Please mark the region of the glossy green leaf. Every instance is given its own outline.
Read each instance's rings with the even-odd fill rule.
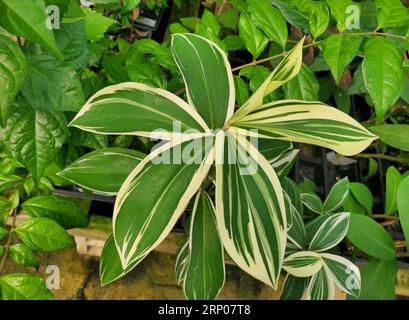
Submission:
[[[51,56],[43,55],[38,55],[28,59],[28,74],[22,88],[22,94],[32,107],[39,109],[62,111],[78,111],[85,101],[83,90],[74,70],[65,65],[60,61]]]
[[[337,22],[337,27],[340,32],[342,32],[348,29],[349,23],[353,21],[350,16],[357,10],[359,14],[361,10],[359,3],[355,2],[351,0],[326,0],[329,7],[332,15]],[[358,21],[354,21],[355,23]]]
[[[11,33],[41,44],[45,48],[54,54],[57,58],[62,58],[63,56],[57,45],[54,35],[53,30],[48,28],[46,22],[48,18],[45,5],[44,0],[21,0],[17,1],[13,0],[2,0],[0,3],[0,24]]]
[[[385,214],[389,215],[395,213],[397,210],[397,196],[398,188],[403,179],[402,175],[400,173],[394,166],[390,166],[387,170],[386,175],[386,186],[385,209]]]
[[[268,39],[263,33],[263,32],[256,27],[247,13],[242,12],[240,16],[238,27],[239,29],[239,34],[243,41],[247,49],[252,55],[254,60],[262,54],[268,43]]]
[[[369,212],[371,213],[374,201],[373,195],[367,186],[361,183],[353,182],[355,183],[349,183],[349,187],[352,194],[357,201]]]
[[[406,241],[409,241],[409,196],[408,198],[409,192],[409,177],[406,177],[400,184],[398,189],[397,196],[397,204],[399,212],[400,222],[402,228],[405,236]],[[409,251],[409,247],[407,247],[407,251]]]
[[[366,176],[365,175],[365,179],[368,179],[372,177],[377,173],[379,166],[377,160],[371,159],[372,158],[368,159],[368,172]]]
[[[22,239],[27,246],[34,250],[40,250],[48,252],[51,251],[55,251],[75,247],[75,240],[56,222],[47,218],[33,218],[18,226],[15,230],[16,234]]]
[[[70,131],[70,133],[69,142],[76,146],[88,147],[89,148],[94,149],[98,149],[107,148],[108,144],[108,140],[106,135],[97,134],[80,130],[74,127],[71,127],[69,131]]]
[[[12,105],[14,100],[22,86],[27,72],[27,63],[24,55],[18,44],[10,39],[6,36],[0,34],[0,109],[0,126],[4,127],[7,119],[12,109]]]
[[[28,246],[23,243],[18,243],[11,246],[10,247],[10,255],[13,261],[18,264],[32,267],[38,270],[39,266],[39,263],[37,259],[34,254]]]
[[[311,251],[299,251],[292,254],[285,258],[283,265],[284,270],[291,275],[298,277],[308,277],[312,276],[317,273],[321,269],[323,265],[323,261],[319,253]]]
[[[300,71],[296,77],[285,83],[283,87],[285,94],[285,99],[295,99],[309,101],[315,101],[319,100],[319,84],[314,74],[307,65],[303,64]]]
[[[306,296],[308,300],[333,300],[335,295],[335,288],[333,280],[330,277],[328,270],[325,268],[321,268],[319,272],[314,275],[309,282]]]
[[[314,213],[321,214],[323,213],[323,203],[319,196],[314,193],[310,192],[308,193],[302,193],[301,196],[302,201],[305,206]]]
[[[280,10],[282,14],[289,23],[304,31],[304,32],[308,32],[309,24],[309,20],[307,16],[294,9],[290,6],[290,0],[272,0],[271,2]]]
[[[395,28],[401,26],[407,25],[409,22],[409,9],[405,6],[403,4],[401,0],[375,0],[376,6],[378,10],[377,16],[378,20],[378,28],[382,29],[390,27]]]
[[[89,190],[112,195],[117,193],[125,180],[129,175],[146,155],[134,150],[119,148],[106,148],[91,152],[72,163],[58,174],[68,180],[76,184]]]
[[[255,25],[263,31],[269,38],[277,43],[284,49],[286,44],[287,36],[288,31],[286,21],[280,11],[272,5],[271,1],[267,0],[248,0],[247,2],[251,15],[251,19]]]
[[[351,216],[350,225],[347,237],[352,244],[365,253],[373,257],[383,260],[392,260],[395,256],[395,246],[391,237],[385,229],[372,219],[366,216],[358,214],[352,214]]]
[[[234,80],[236,95],[236,100],[238,105],[242,105],[248,100],[249,96],[249,91],[247,87],[247,85],[243,79],[238,76],[234,76]]]
[[[365,55],[362,68],[365,85],[375,106],[377,120],[382,120],[387,114],[393,105],[400,96],[403,84],[404,74],[402,65],[403,57],[401,53],[393,42],[386,38],[382,37],[375,37],[367,41],[364,51]]]
[[[140,63],[138,64],[134,64],[128,65],[127,71],[130,77],[131,81],[145,84],[154,87],[159,88],[166,89],[167,83],[166,77],[162,70],[158,65],[151,63]]]
[[[43,196],[36,196],[25,201],[22,205],[23,210],[33,218],[40,217],[45,217],[54,220],[66,229],[78,228],[87,226],[89,221],[87,217],[77,202],[68,198],[52,195],[45,195]]]
[[[341,77],[347,67],[355,57],[358,53],[360,47],[361,41],[359,37],[346,34],[344,35],[336,34],[330,36],[325,40],[323,52],[324,58],[327,63],[330,67],[336,83],[339,87]]]
[[[204,192],[200,192],[196,197],[190,224],[189,249],[183,286],[185,295],[188,299],[203,300],[215,299],[224,285],[225,274],[224,265],[224,250],[218,235],[215,213],[215,209],[209,195]]]
[[[41,176],[45,170],[55,159],[57,150],[61,147],[67,136],[66,119],[64,114],[58,112],[34,109],[26,105],[22,105],[17,107],[13,113],[9,117],[6,128],[4,131],[3,141],[8,151],[37,178]]]
[[[301,0],[303,1],[295,0],[290,1],[291,6],[297,8],[298,11],[306,15],[309,19],[309,23],[310,31],[313,37],[317,38],[323,34],[326,30],[328,26],[330,17],[329,10],[327,4],[323,1]]]
[[[303,298],[308,282],[308,278],[305,278],[295,277],[289,274],[287,274],[286,278],[285,278],[282,291],[280,296],[280,300],[300,300]]]
[[[376,125],[369,128],[372,132],[379,136],[382,141],[391,146],[398,149],[405,151],[409,151],[409,125],[403,124],[385,124],[381,125]]]
[[[20,273],[9,273],[11,274],[4,275],[0,277],[0,296],[2,300],[52,300],[53,296],[51,292],[47,289],[45,281],[39,276]]]

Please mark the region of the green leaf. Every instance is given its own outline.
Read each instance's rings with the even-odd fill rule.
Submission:
[[[280,296],[280,300],[300,300],[303,298],[308,282],[308,278],[303,278],[291,276],[290,274],[287,274],[286,278],[285,278],[282,291]]]
[[[322,214],[323,212],[323,205],[322,201],[318,196],[317,194],[310,192],[312,193],[302,193],[301,196],[302,201],[305,206],[310,210],[315,213]]]
[[[395,256],[395,245],[391,237],[385,229],[372,219],[366,216],[358,214],[352,214],[351,216],[350,225],[347,237],[358,249],[371,256],[383,260],[392,260]]]
[[[2,300],[53,300],[53,296],[51,292],[47,289],[45,281],[41,277],[33,275],[18,273],[12,273],[0,277],[0,296]]]
[[[199,192],[195,200],[190,226],[189,252],[186,264],[186,268],[183,287],[185,295],[188,299],[203,300],[211,300],[217,297],[224,284],[225,275],[223,247],[218,235],[215,214],[215,208],[208,194],[204,192]]]
[[[93,149],[99,149],[106,148],[108,145],[108,140],[106,135],[102,135],[84,131],[78,129],[73,127],[70,128],[70,133],[69,142],[76,146],[82,146],[87,147]]]
[[[327,213],[335,212],[337,209],[341,207],[349,193],[349,182],[348,177],[344,177],[344,178],[338,181],[331,189],[324,203],[323,208],[324,212]]]
[[[361,292],[359,298],[354,298],[348,295],[348,299],[369,300],[395,300],[395,290],[396,278],[399,267],[397,260],[394,259],[389,261],[385,261],[376,259],[371,259],[361,270]]]
[[[369,146],[376,137],[354,119],[337,109],[318,102],[307,102],[296,100],[284,100],[263,105],[253,112],[245,116],[240,117],[236,116],[231,120],[234,130],[251,129],[258,129],[258,137],[312,144],[322,146],[333,150],[343,155],[353,155],[361,152]]]
[[[191,34],[179,34],[173,36],[172,43],[172,51],[176,62],[183,76],[187,92],[189,104],[196,109],[212,130],[213,129],[223,127],[227,119],[231,117],[234,111],[235,99],[234,81],[229,62],[224,52],[213,43],[199,36]]]
[[[0,239],[3,239],[9,232],[9,231],[0,226]]]
[[[221,27],[216,17],[211,11],[207,10],[205,10],[202,16],[202,21],[203,25],[212,29],[217,36],[220,33]]]
[[[31,41],[39,43],[61,60],[63,56],[57,45],[52,29],[47,28],[46,23],[48,17],[46,13],[46,7],[43,0],[21,0],[17,1],[13,0],[2,0],[0,3],[0,24],[10,32],[16,35],[21,36]]]
[[[351,192],[354,197],[367,211],[367,212],[371,213],[374,201],[373,195],[367,186],[361,183],[353,182],[355,183],[349,183],[349,187]]]
[[[135,262],[140,261],[162,241],[172,229],[185,209],[191,198],[196,192],[205,178],[213,161],[213,139],[200,138],[194,139],[186,138],[181,141],[168,143],[157,149],[143,160],[139,164],[132,172],[121,187],[117,197],[113,218],[113,227],[115,240],[124,271]],[[188,160],[178,158],[179,153],[175,152],[175,148],[183,153],[191,152],[192,148],[196,151],[193,157],[189,154]],[[138,212],[138,219],[135,219],[135,212]]]
[[[28,106],[20,106],[10,115],[4,134],[4,143],[9,152],[37,178],[41,176],[46,168],[54,161],[57,151],[62,145],[67,135],[66,120],[65,116],[61,113],[50,111],[35,109]]]
[[[400,222],[402,228],[405,236],[406,241],[409,241],[409,196],[408,198],[409,190],[409,177],[406,177],[400,184],[398,189],[397,196],[397,204],[399,212]],[[409,247],[407,245],[407,251],[409,251]]]
[[[89,221],[87,217],[79,205],[74,201],[68,198],[52,195],[45,195],[43,196],[37,196],[29,199],[22,204],[22,208],[32,217],[45,217],[54,220],[66,229],[78,228],[87,226]]]
[[[0,35],[0,113],[0,126],[4,127],[7,119],[12,109],[13,102],[24,82],[27,71],[27,63],[24,55],[18,44],[10,39],[6,36]]]
[[[272,5],[271,1],[267,0],[249,0],[247,1],[251,15],[251,19],[256,27],[260,28],[269,38],[277,43],[284,49],[285,49],[288,31],[286,21],[280,11]]]
[[[306,15],[305,15],[294,9],[290,6],[290,0],[272,0],[271,2],[280,10],[282,14],[289,23],[302,30],[306,33],[307,31],[308,33],[309,24],[309,20]]]
[[[328,26],[330,17],[329,10],[327,4],[323,1],[302,0],[302,1],[297,0],[293,0],[289,2],[291,6],[297,8],[298,11],[306,15],[309,19],[309,23],[310,31],[312,35],[315,39],[317,38],[325,32]]]
[[[223,43],[227,51],[228,50],[229,51],[244,50],[245,48],[244,42],[240,36],[234,35],[228,35],[230,36],[225,36],[227,37],[223,39]]]
[[[10,254],[12,259],[16,264],[33,267],[34,268],[38,270],[39,266],[39,263],[33,252],[32,252],[30,248],[23,243],[18,243],[11,246],[10,247]]]
[[[62,23],[60,29],[55,30],[55,35],[58,46],[62,52],[64,56],[63,63],[67,65],[71,68],[77,70],[83,70],[88,64],[91,55],[88,43],[86,38],[85,27],[85,21],[79,21],[74,23]]]
[[[398,208],[397,207],[397,196],[398,188],[403,179],[403,178],[399,171],[393,166],[389,166],[386,173],[386,189],[385,210],[385,214],[390,215],[396,212]]]
[[[60,250],[75,247],[75,240],[56,222],[47,218],[33,218],[18,226],[15,230],[17,234],[24,242],[27,246],[34,250],[40,250],[48,252]]]
[[[151,63],[142,63],[138,64],[134,64],[128,65],[128,68],[127,68],[130,79],[135,82],[142,83],[146,84],[153,87],[166,89],[167,83],[166,77],[162,70],[158,65]]]
[[[390,27],[395,28],[401,26],[407,25],[409,21],[409,9],[405,6],[403,4],[401,0],[375,0],[376,6],[378,10],[377,12],[378,24],[378,29],[382,29]]]
[[[51,56],[43,55],[38,55],[28,59],[28,74],[22,89],[22,93],[31,106],[38,109],[62,111],[78,111],[85,100],[81,84],[74,70],[65,65],[60,61]]]
[[[379,166],[377,161],[371,158],[368,161],[368,172],[366,176],[365,175],[365,179],[368,179],[372,177],[377,173]]]
[[[0,192],[2,192],[11,188],[15,185],[23,182],[24,179],[22,177],[15,175],[4,175],[0,174]]]
[[[249,96],[249,91],[247,85],[244,80],[240,77],[238,76],[234,76],[234,80],[236,95],[236,100],[238,105],[242,105],[248,100]]]
[[[242,39],[247,49],[252,55],[255,60],[262,54],[268,43],[268,38],[264,35],[262,31],[258,29],[252,21],[247,13],[242,12],[240,16],[238,27],[239,31],[239,35]]]
[[[221,130],[216,138],[216,217],[221,239],[229,255],[238,266],[251,275],[274,288],[277,284],[285,251],[287,225],[285,203],[281,186],[276,174],[270,164],[247,139],[228,130],[224,134]],[[221,161],[228,158],[229,154],[234,154],[238,157],[236,161]]]
[[[344,35],[336,34],[330,36],[325,40],[323,52],[324,58],[327,63],[330,67],[336,83],[339,87],[341,77],[347,67],[355,57],[358,53],[360,47],[361,41],[359,37],[346,34]]]
[[[153,88],[143,84],[133,83],[125,83],[117,85],[110,86],[96,93],[83,107],[69,125],[87,131],[102,134],[120,134],[135,135],[158,138],[164,138],[170,141],[170,135],[175,129],[175,122],[180,122],[180,128],[182,133],[189,129],[194,129],[203,133],[207,126],[194,108],[175,95],[161,89]],[[111,116],[115,113],[115,117]]]
[[[342,32],[348,29],[348,23],[350,20],[351,10],[348,10],[348,8],[352,8],[354,7],[359,9],[359,14],[361,10],[359,3],[357,3],[351,0],[326,0],[327,3],[331,11],[332,16],[334,17],[337,22],[337,27],[340,32]]]
[[[314,74],[307,65],[303,64],[300,71],[297,76],[283,85],[286,99],[295,99],[309,101],[315,101],[319,100],[319,84]]]
[[[409,151],[409,125],[401,124],[386,124],[382,125],[376,125],[369,128],[372,132],[379,136],[382,141],[391,146],[398,149],[405,151]]]
[[[343,212],[341,213],[329,214],[318,217],[313,220],[306,225],[307,242],[309,243],[309,249],[313,251],[322,252],[326,251],[332,248],[342,241],[345,237],[347,233],[350,224],[351,214]]]
[[[374,37],[367,42],[364,50],[365,56],[362,69],[365,85],[375,106],[377,120],[382,120],[387,114],[393,105],[400,96],[403,84],[404,74],[402,65],[403,57],[401,53],[394,43],[383,37]]]
[[[106,194],[116,194],[125,180],[132,171],[146,155],[137,151],[119,148],[108,148],[94,151],[85,155],[57,174],[84,188]]]
[[[224,27],[232,29],[236,29],[238,23],[239,15],[233,10],[227,10],[216,16],[217,19]]]

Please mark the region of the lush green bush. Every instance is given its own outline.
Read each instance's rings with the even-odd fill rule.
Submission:
[[[215,298],[224,283],[223,246],[238,265],[258,279],[275,287],[282,266],[286,278],[282,298],[331,299],[335,284],[352,296],[375,299],[392,299],[399,257],[404,259],[407,254],[397,247],[383,225],[389,225],[409,236],[409,211],[406,202],[409,185],[406,168],[409,160],[408,92],[409,8],[404,0],[328,0],[324,1],[254,0],[205,1],[197,16],[186,16],[171,22],[163,43],[147,38],[145,30],[138,30],[137,17],[149,11],[157,14],[171,4],[166,1],[97,0],[92,8],[82,7],[77,0],[0,0],[0,102],[1,146],[0,180],[2,221],[13,224],[12,230],[0,229],[3,239],[0,273],[8,256],[16,263],[39,268],[33,250],[52,251],[74,246],[73,241],[64,229],[86,226],[88,221],[79,201],[52,195],[54,188],[69,188],[74,185],[107,195],[116,195],[122,186],[114,213],[114,236],[107,241],[101,261],[102,284],[107,283],[129,272],[166,236],[186,206],[194,209],[190,223],[186,225],[187,235],[178,252],[176,275],[188,298]],[[194,174],[200,166],[191,166],[185,182],[177,182],[163,198],[159,192],[168,185],[160,178],[166,173],[170,179],[182,169],[150,165],[148,154],[157,154],[154,130],[172,124],[163,119],[178,119],[195,129],[258,129],[263,139],[258,140],[262,166],[253,180],[231,181],[230,187],[222,184],[225,168],[209,165],[199,178]],[[291,142],[315,144],[367,163],[368,174],[362,182],[353,182],[341,176],[325,200],[317,191],[314,182],[307,179],[297,185],[288,175],[298,151]],[[7,274],[0,277],[2,299],[51,297],[42,279],[26,274]],[[369,179],[377,174],[387,181],[384,212],[373,211],[374,200]],[[145,102],[151,108],[159,108],[164,118],[124,106],[122,114],[116,109],[128,98],[131,105]],[[181,36],[175,36],[171,48],[171,34],[193,33],[208,41],[185,48]],[[154,183],[131,195],[132,205],[127,205],[127,186],[137,183]],[[196,100],[208,85],[210,89],[206,96],[217,108],[210,109]],[[15,228],[15,218],[21,208],[33,218]],[[174,1],[174,8],[199,8],[200,1]],[[220,223],[226,217],[243,224],[239,233]],[[281,111],[290,104],[298,105],[298,115],[291,119]],[[162,221],[149,211],[148,204],[160,210]],[[132,217],[137,214],[147,224],[137,225]],[[359,270],[350,260],[358,263],[363,258],[368,261]],[[239,135],[237,146],[247,145],[248,140]],[[389,166],[384,177],[380,159]],[[169,101],[157,100],[168,92]],[[238,210],[239,204],[246,204],[250,209]],[[207,48],[213,48],[218,64]],[[124,226],[133,226],[128,235]],[[233,199],[230,206],[223,205],[229,199]],[[277,122],[265,117],[279,117]],[[115,84],[115,89],[102,89]],[[267,201],[277,202],[272,208]],[[147,181],[139,180],[145,173]],[[299,54],[294,47],[299,42]],[[251,237],[242,231],[252,231]],[[126,244],[132,240],[131,250]],[[262,104],[270,107],[260,110]]]

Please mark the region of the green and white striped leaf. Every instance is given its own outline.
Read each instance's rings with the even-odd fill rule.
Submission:
[[[323,265],[323,261],[321,257],[318,253],[310,251],[299,251],[288,256],[284,261],[283,265],[283,269],[290,274],[296,277],[308,277],[312,276],[318,272],[319,272]]]
[[[235,134],[229,130],[219,132],[216,137],[216,215],[220,236],[225,248],[229,255],[239,267],[257,279],[275,288],[277,284],[285,251],[287,223],[284,198],[280,183],[274,170],[268,162],[244,136]],[[236,155],[235,161],[228,161],[232,154]]]
[[[324,203],[324,205],[323,209],[325,213],[329,213],[334,212],[339,208],[341,207],[347,197],[349,193],[349,182],[348,177],[345,177],[337,182],[331,189]]]
[[[118,194],[114,209],[113,222],[114,237],[123,269],[127,269],[134,261],[139,261],[164,240],[173,227],[191,199],[205,178],[213,162],[214,157],[213,146],[213,137],[206,137],[197,133],[197,135],[185,138],[180,141],[175,141],[165,144],[154,151],[142,161],[126,179]],[[179,159],[178,154],[187,155],[187,159]],[[195,150],[194,155],[191,155],[191,150]]]
[[[253,112],[238,119],[233,120],[232,126],[249,130],[253,129],[250,134],[257,135],[262,138],[267,138],[312,144],[328,148],[333,150],[342,155],[353,155],[359,153],[367,148],[377,137],[352,118],[338,109],[331,107],[319,102],[307,102],[296,100],[284,100],[263,105]],[[254,129],[258,130],[258,134],[254,133]]]
[[[335,283],[339,287],[348,294],[353,296],[358,297],[360,293],[361,283],[361,278],[359,268],[350,261],[340,256],[335,255],[326,253],[322,253],[321,255],[323,259],[326,270],[329,276]]]
[[[351,214],[348,212],[343,212],[334,214],[321,216],[308,223],[306,227],[307,236],[307,240],[309,243],[309,249],[315,251],[319,252],[323,252],[328,250],[335,246],[344,239],[348,231],[349,227],[349,223]]]
[[[133,135],[170,140],[179,134],[174,133],[177,129],[183,133],[189,130],[197,132],[204,132],[209,129],[206,124],[197,112],[183,100],[175,95],[162,89],[154,88],[148,86],[144,84],[128,82],[107,87],[98,92],[88,100],[69,125],[87,131],[102,134],[129,135]]]
[[[58,175],[76,184],[89,190],[108,195],[116,195],[124,181],[146,155],[138,151],[122,148],[107,148],[93,151],[80,158],[58,173]]]
[[[306,298],[309,300],[334,300],[335,296],[335,288],[333,280],[330,277],[326,268],[321,268],[321,270],[314,275],[311,279],[308,286],[307,291]]]
[[[200,36],[192,34],[174,34],[172,40],[172,53],[184,79],[189,104],[194,107],[206,122],[212,130],[223,127],[227,119],[233,115],[235,102],[235,92],[234,79],[228,59],[225,53],[214,43]]]
[[[288,81],[294,78],[300,71],[302,63],[302,53],[304,38],[291,49],[287,55],[264,82],[260,87],[238,111],[234,115],[229,121],[229,123],[235,123],[248,114],[256,110],[262,106],[264,97],[274,91]]]
[[[282,291],[280,296],[280,300],[301,300],[303,297],[308,284],[308,278],[300,277],[296,277],[289,274],[287,274],[286,278],[285,278]]]
[[[201,300],[212,300],[217,297],[224,284],[225,277],[224,260],[224,250],[219,238],[215,216],[215,209],[211,199],[206,192],[201,192],[197,194],[194,205],[192,219],[190,225],[189,250],[184,275],[185,273],[183,285],[185,295],[188,299]]]
[[[184,281],[186,274],[187,267],[189,259],[189,235],[187,235],[184,239],[179,245],[176,254],[175,270],[176,278],[178,285],[182,285]]]
[[[314,193],[310,192],[308,193],[302,193],[301,195],[301,199],[303,203],[307,208],[313,212],[318,214],[322,214],[323,210],[323,205],[322,201],[318,195]]]
[[[304,223],[302,215],[299,212],[295,207],[294,205],[291,205],[292,210],[291,211],[292,217],[292,221],[291,226],[288,230],[287,234],[288,240],[292,242],[297,248],[301,249],[305,247],[307,243],[306,238],[306,232]]]
[[[138,260],[129,265],[125,270],[122,267],[120,257],[118,253],[113,235],[111,235],[107,240],[103,248],[100,262],[99,271],[101,286],[104,286],[124,276],[132,270],[144,257],[142,257]]]

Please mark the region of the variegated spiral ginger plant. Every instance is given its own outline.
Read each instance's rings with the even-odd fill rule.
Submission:
[[[161,139],[165,138],[163,129],[171,133],[177,121],[183,132],[171,134],[169,141],[140,161],[118,190],[96,190],[117,195],[113,219],[113,233],[104,247],[100,269],[102,283],[107,284],[123,276],[134,268],[157,246],[165,239],[191,200],[194,202],[189,234],[178,253],[176,269],[177,278],[183,285],[185,295],[191,299],[215,299],[225,283],[224,249],[240,268],[271,287],[276,288],[285,256],[291,213],[279,180],[273,167],[249,140],[249,136],[313,144],[329,148],[343,155],[357,154],[366,148],[376,137],[353,119],[337,109],[318,102],[287,100],[263,104],[263,98],[297,75],[301,67],[303,40],[295,46],[248,101],[235,112],[235,90],[232,71],[225,53],[215,44],[202,37],[191,34],[175,34],[172,41],[172,53],[185,82],[188,103],[169,92],[137,83],[125,83],[108,87],[92,96],[70,124],[83,130],[101,134],[134,135]],[[209,136],[211,143],[202,143],[201,158],[179,163],[173,159],[174,149],[187,147],[192,141],[209,141]],[[232,145],[251,170],[252,174],[240,175],[240,163],[229,163],[222,161]],[[203,186],[214,166],[215,202]],[[99,153],[101,157],[120,159],[131,156],[114,151]],[[324,263],[319,254],[310,253],[319,263],[312,269],[317,272]],[[157,164],[156,160],[165,154],[171,159],[169,164]],[[289,261],[285,267],[288,273],[295,268],[294,261]],[[62,174],[69,178],[70,166]],[[296,270],[295,277],[303,276]]]

